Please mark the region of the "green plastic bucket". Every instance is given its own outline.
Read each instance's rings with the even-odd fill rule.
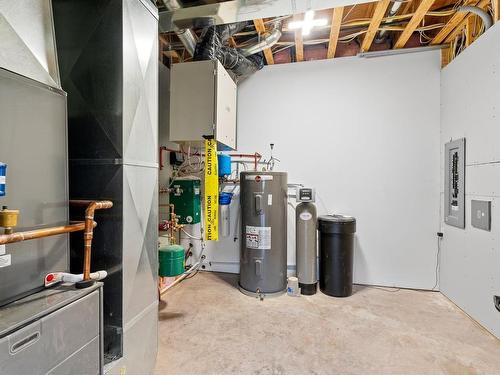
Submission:
[[[177,276],[183,273],[184,271],[185,264],[184,260],[185,256],[185,251],[183,247],[179,245],[170,245],[159,249],[159,277],[170,277]]]

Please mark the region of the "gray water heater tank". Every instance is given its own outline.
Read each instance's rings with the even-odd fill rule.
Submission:
[[[253,296],[269,296],[282,294],[286,290],[287,276],[287,172],[241,172],[240,177],[241,190],[240,195],[241,203],[242,229],[240,259],[240,275],[239,288],[243,293]]]

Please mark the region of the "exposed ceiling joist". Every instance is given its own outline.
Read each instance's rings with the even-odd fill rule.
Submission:
[[[257,32],[261,34],[265,33],[266,31],[265,25],[263,19],[257,19],[253,21]],[[267,64],[270,65],[274,64],[274,59],[272,51],[269,47],[263,50],[263,51]]]
[[[465,14],[465,17],[451,33],[446,36],[445,41],[447,43],[451,42],[453,40],[463,31],[467,24],[468,20],[468,19],[474,14],[466,12],[462,12]],[[485,9],[490,5],[490,0],[481,0],[476,6],[480,8]]]
[[[416,10],[413,16],[410,20],[401,34],[398,39],[393,48],[403,48],[413,33],[425,16],[426,13],[428,12],[435,0],[422,0],[420,4]]]
[[[456,12],[450,19],[446,24],[432,40],[429,44],[434,45],[441,44],[445,39],[465,18],[467,14],[466,12]],[[478,2],[478,0],[468,0],[465,5],[470,5],[475,6]]]
[[[304,60],[304,53],[303,40],[302,31],[301,29],[297,29],[294,34],[295,41],[295,45],[296,61],[300,62]],[[295,21],[301,21],[303,20],[303,16],[301,15],[295,15],[294,18]]]
[[[472,44],[474,36],[474,29],[475,23],[476,21],[474,17],[469,17],[467,22],[466,29],[465,48],[469,47],[471,43]]]
[[[494,17],[493,22],[495,23],[499,21],[500,21],[500,0],[492,0],[494,8],[493,9]]]
[[[332,15],[332,19],[329,39],[327,55],[327,59],[334,58],[338,41],[338,37],[339,37],[342,20],[344,9],[344,7],[339,7],[333,9]]]
[[[380,0],[377,4],[369,26],[362,43],[361,50],[363,52],[369,51],[369,50],[377,32],[382,20],[386,13],[388,7],[391,1],[392,0]]]

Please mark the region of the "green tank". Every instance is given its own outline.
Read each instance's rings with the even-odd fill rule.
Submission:
[[[169,245],[159,249],[159,277],[170,277],[177,276],[183,273],[185,266],[185,251],[183,247],[179,245]]]
[[[201,198],[200,194],[201,186],[201,181],[199,178],[187,177],[182,177],[174,180],[171,184],[171,190],[169,194],[169,203],[175,205],[175,212],[178,217],[180,224],[195,224],[200,222],[201,216]]]

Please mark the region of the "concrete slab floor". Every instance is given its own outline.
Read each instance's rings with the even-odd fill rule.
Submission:
[[[331,298],[319,292],[313,296],[290,297],[286,296],[261,301],[244,295],[236,289],[237,275],[202,273],[183,282],[164,295],[159,314],[159,347],[156,375],[198,374],[409,374],[500,374],[500,342],[463,313],[440,293],[403,290],[393,292],[356,285],[354,295],[346,299]]]

